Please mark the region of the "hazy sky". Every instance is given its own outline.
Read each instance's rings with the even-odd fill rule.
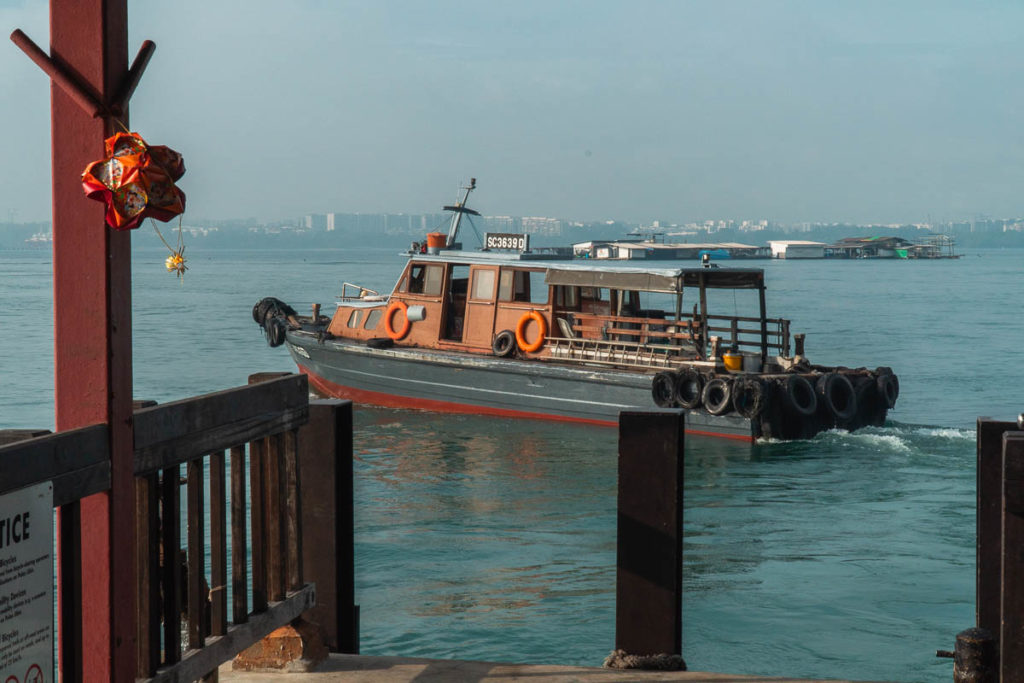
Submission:
[[[473,204],[486,214],[539,215],[565,218],[684,221],[711,218],[879,222],[1024,215],[1024,2],[709,1],[448,1],[178,0],[129,2],[131,58],[146,37],[158,47],[132,103],[131,127],[152,142],[181,150],[189,170],[180,183],[188,196],[188,219],[240,217],[283,218],[314,212],[426,212],[454,199],[458,183],[475,175],[480,185]],[[11,42],[0,45],[0,120],[4,124],[0,222],[14,209],[18,221],[50,219],[49,94],[46,78]],[[47,4],[36,0],[0,0],[2,35],[20,27],[41,45],[48,45]]]

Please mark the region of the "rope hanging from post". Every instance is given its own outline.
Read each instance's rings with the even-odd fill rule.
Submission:
[[[603,663],[604,668],[675,671],[687,671],[686,663],[680,655],[662,653],[650,655],[630,655],[623,650],[619,649],[611,652],[605,659]]]

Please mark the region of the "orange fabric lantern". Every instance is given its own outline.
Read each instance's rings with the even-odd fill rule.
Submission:
[[[185,194],[174,184],[185,172],[183,160],[180,154],[164,146],[150,146],[136,133],[118,133],[104,141],[107,158],[89,164],[82,175],[83,189],[88,197],[107,204],[105,219],[107,224],[118,231],[135,228],[148,216],[165,222],[185,211]]]

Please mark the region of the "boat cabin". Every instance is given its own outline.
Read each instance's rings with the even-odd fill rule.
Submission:
[[[328,329],[333,336],[364,340],[387,337],[398,345],[506,356],[516,353],[529,358],[577,360],[621,366],[668,367],[683,363],[718,364],[722,352],[731,349],[764,363],[774,354],[789,356],[789,321],[766,318],[764,274],[761,269],[698,268],[660,269],[565,263],[537,263],[495,254],[443,250],[437,254],[412,254],[392,294],[388,298],[364,289],[343,296]],[[716,315],[709,310],[709,294],[717,290],[752,290],[756,292],[756,316]]]

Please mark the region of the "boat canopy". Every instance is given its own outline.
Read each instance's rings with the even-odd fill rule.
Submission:
[[[660,269],[597,268],[583,267],[547,268],[545,282],[549,285],[579,286],[667,293],[679,293],[685,287],[733,289],[762,289],[764,285],[764,275],[762,269],[724,269],[720,268]]]

